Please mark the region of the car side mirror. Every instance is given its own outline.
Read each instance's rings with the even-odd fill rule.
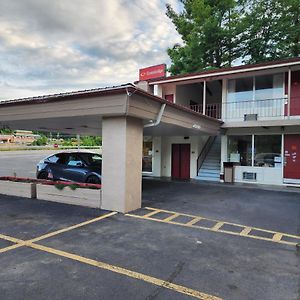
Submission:
[[[83,167],[85,165],[81,162],[79,162],[75,165],[78,167]]]

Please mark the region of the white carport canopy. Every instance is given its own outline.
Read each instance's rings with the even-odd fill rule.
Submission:
[[[141,181],[143,132],[147,135],[217,135],[220,129],[221,122],[194,112],[188,109],[169,102],[137,88],[133,85],[128,84],[117,87],[98,89],[28,98],[0,102],[0,127],[7,127],[13,129],[22,129],[86,135],[101,135],[103,144],[102,185],[102,208],[122,212],[127,212],[139,208],[141,204]],[[155,123],[163,104],[166,104],[159,124],[154,127],[144,127],[145,124]]]

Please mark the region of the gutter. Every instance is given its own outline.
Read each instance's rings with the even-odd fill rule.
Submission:
[[[144,125],[144,128],[153,127],[154,127],[160,124],[166,105],[165,103],[163,104],[162,104],[159,111],[156,119],[154,123],[151,119],[150,123]],[[128,87],[126,87],[127,100],[126,111],[126,115],[128,115],[129,99],[134,93],[138,91],[137,87],[133,92],[129,92]]]
[[[163,84],[167,83],[171,83],[181,81],[185,81],[194,80],[213,77],[220,77],[228,75],[232,75],[241,73],[245,73],[265,70],[272,69],[287,67],[295,66],[299,65],[299,60],[296,61],[283,63],[282,63],[271,65],[262,65],[264,66],[251,67],[251,65],[248,67],[236,69],[224,71],[220,70],[216,70],[216,72],[211,72],[207,73],[203,72],[205,74],[196,74],[184,75],[173,78],[169,78],[167,77],[164,79],[158,80],[154,80],[149,82],[149,85]]]

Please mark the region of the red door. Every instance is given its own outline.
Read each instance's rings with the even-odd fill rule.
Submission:
[[[284,154],[285,158],[284,173],[284,178],[287,179],[293,179],[300,180],[300,135],[298,134],[296,135],[285,135],[284,140]]]
[[[174,101],[174,94],[167,94],[169,95],[165,95],[165,99],[168,101],[173,103]]]
[[[300,71],[296,71],[298,72],[292,72],[291,81],[291,99],[290,106],[291,110],[290,114],[291,116],[300,115]]]
[[[190,179],[190,144],[172,144],[172,178],[177,179]]]

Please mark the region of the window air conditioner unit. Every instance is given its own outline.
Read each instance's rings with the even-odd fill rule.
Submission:
[[[257,173],[249,172],[243,172],[243,180],[256,181],[257,179]]]
[[[257,119],[258,115],[256,114],[244,114],[244,121],[257,121]]]

